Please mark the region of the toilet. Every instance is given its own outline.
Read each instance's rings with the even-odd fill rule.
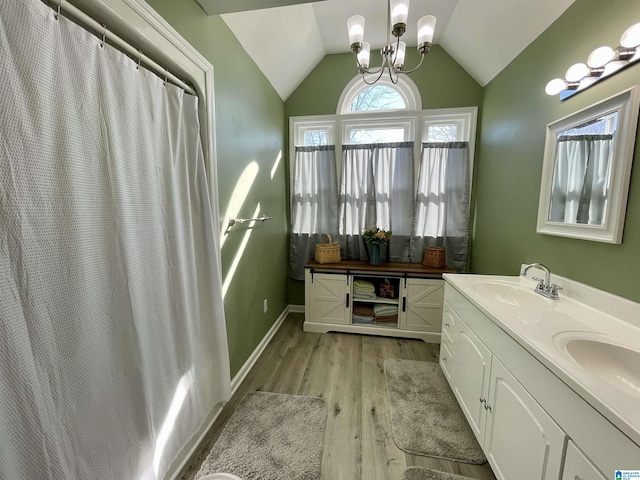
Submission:
[[[242,480],[242,479],[232,474],[219,472],[221,473],[216,473],[210,474],[204,477],[202,477],[198,480]]]

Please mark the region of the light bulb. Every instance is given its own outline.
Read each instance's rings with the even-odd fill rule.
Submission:
[[[602,68],[616,56],[615,51],[611,48],[607,46],[602,46],[595,49],[589,56],[587,60],[587,65],[591,68]]]
[[[361,67],[365,69],[369,67],[370,59],[370,44],[367,42],[363,42],[361,51],[357,55],[358,62]]]
[[[589,72],[589,68],[583,63],[578,63],[571,66],[566,72],[565,77],[568,82],[578,82],[584,78]]]
[[[435,29],[436,21],[436,16],[428,15],[423,17],[419,20],[417,25],[418,33],[418,46],[419,46],[425,43],[432,43]]]
[[[364,34],[365,18],[360,15],[356,15],[348,18],[347,25],[350,45],[359,44],[363,43]]]
[[[621,46],[627,48],[634,48],[640,45],[640,23],[636,23],[628,28],[621,36]]]
[[[545,88],[545,92],[549,95],[556,95],[563,91],[566,87],[566,83],[562,78],[557,78],[552,80],[547,84]]]
[[[397,51],[394,56],[395,56],[394,67],[398,68],[397,69],[401,68],[404,64],[406,48],[406,43],[402,41],[401,40],[398,44]]]

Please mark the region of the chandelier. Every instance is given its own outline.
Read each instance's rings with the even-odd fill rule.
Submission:
[[[406,48],[406,43],[400,40],[406,29],[410,0],[388,0],[387,9],[387,36],[386,45],[380,50],[382,57],[382,64],[377,68],[369,68],[370,58],[370,44],[364,41],[364,32],[365,18],[359,14],[348,18],[347,25],[351,51],[355,54],[358,70],[362,75],[365,83],[371,85],[377,82],[387,72],[392,83],[396,85],[399,74],[408,74],[414,72],[422,65],[425,55],[431,50],[436,21],[436,17],[430,15],[424,16],[417,23],[418,39],[417,49],[421,56],[420,62],[415,68],[407,70],[404,67]],[[368,80],[366,75],[378,75],[373,81]],[[391,35],[396,38],[395,42],[391,40]]]

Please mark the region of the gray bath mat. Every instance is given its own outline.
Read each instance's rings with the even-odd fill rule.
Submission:
[[[473,480],[468,477],[459,476],[454,474],[431,470],[419,467],[410,467],[405,470],[402,480]]]
[[[384,364],[393,439],[399,448],[409,453],[474,464],[486,463],[486,459],[438,364],[437,363],[392,359],[387,359]]]
[[[324,400],[319,398],[261,392],[253,392],[246,395],[232,415],[196,476],[196,479],[215,472],[231,473],[245,480],[315,480],[320,478],[322,455],[327,417],[327,406]]]

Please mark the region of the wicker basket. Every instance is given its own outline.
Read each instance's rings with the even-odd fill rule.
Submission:
[[[315,257],[316,262],[320,264],[335,263],[340,262],[340,245],[337,243],[332,243],[332,239],[330,235],[326,234],[325,235],[328,239],[329,243],[316,244]]]
[[[436,268],[442,268],[446,266],[446,262],[445,247],[427,247],[424,252],[423,261],[422,260],[423,265]]]

